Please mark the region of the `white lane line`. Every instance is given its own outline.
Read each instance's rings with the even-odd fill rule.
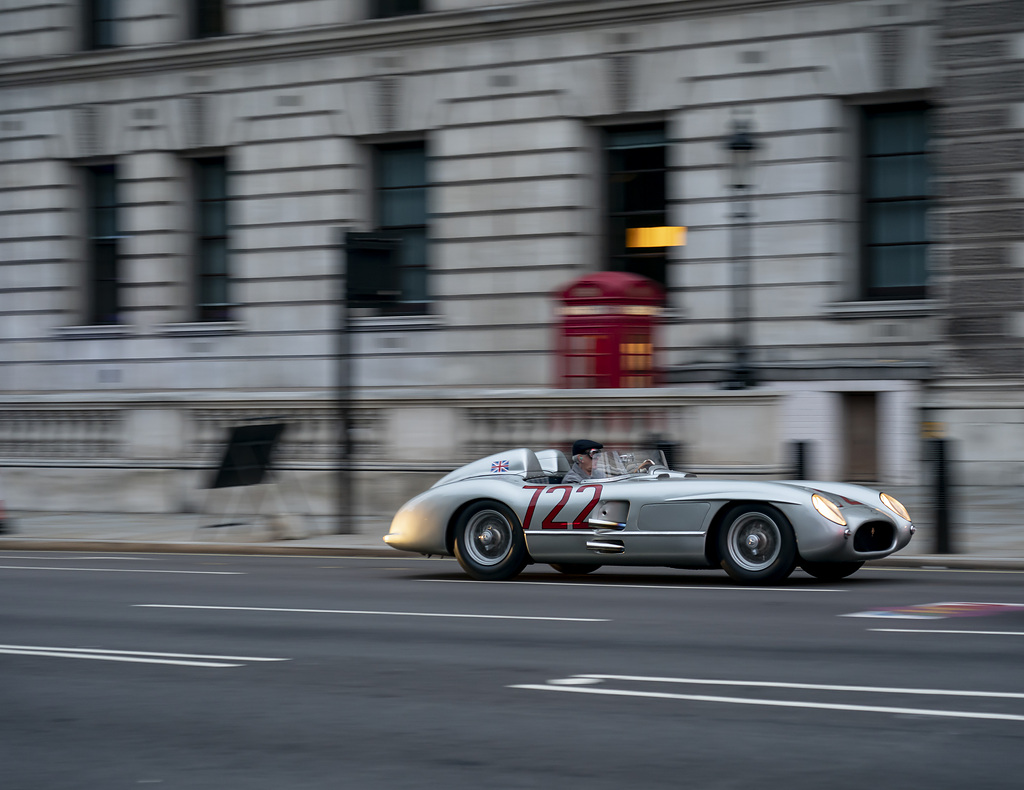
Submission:
[[[222,668],[244,666],[241,664],[229,663],[163,659],[139,657],[81,653],[62,652],[58,650],[47,651],[43,650],[20,650],[0,649],[0,654],[49,657],[108,661],[119,662],[188,666]]]
[[[135,604],[134,607],[147,608],[234,611],[325,614],[390,616],[412,617],[485,619],[506,620],[574,622],[611,622],[607,619],[540,616],[527,616],[451,613],[406,612],[392,611],[348,610],[259,607],[195,605],[146,604]]]
[[[195,659],[253,661],[274,662],[291,660],[286,658],[194,654],[163,652],[137,651],[90,648],[76,648],[44,646],[10,645],[2,644],[0,649],[21,650],[35,650],[58,651],[64,653],[81,653],[172,658]]]
[[[797,683],[789,682],[751,681],[640,676],[600,674],[581,674],[573,677],[588,680],[612,680],[636,682],[745,687],[876,693],[939,696],[958,696],[1015,699],[1024,699],[1024,693],[1006,692],[991,692],[968,690],[907,688]]]
[[[89,556],[85,557],[79,556],[74,552],[60,552],[71,556],[56,556],[51,552],[44,556],[31,555],[14,552],[5,552],[6,557],[11,560],[42,561],[67,560],[82,561],[104,561],[108,560],[119,561],[126,561],[153,562],[158,561],[158,557],[133,555],[127,554],[122,556],[106,555]]]
[[[508,688],[584,694],[665,699],[760,706],[846,711],[852,711],[954,718],[1014,721],[1024,721],[1024,715],[963,711],[940,710],[897,707],[808,702],[700,695],[679,694],[663,692],[622,690],[573,685],[519,684]]]
[[[873,628],[867,630],[878,632],[901,633],[928,634],[960,634],[979,635],[1002,636],[1024,636],[1024,632],[1018,631],[994,631],[939,629],[909,629],[887,628]]]
[[[117,573],[145,573],[168,574],[211,575],[247,575],[243,572],[225,572],[181,570],[147,569],[107,568],[65,567],[39,566],[17,566],[1,565],[0,569],[29,570],[58,571],[71,571]]]
[[[676,585],[672,584],[652,585],[617,583],[591,582],[528,581],[524,580],[492,581],[481,581],[470,579],[422,579],[419,581],[440,583],[485,584],[491,585],[500,584],[525,585],[560,586],[574,586],[596,588],[624,588],[647,589],[682,590],[735,591],[798,592],[825,592],[830,593],[845,592],[847,590],[812,587],[756,587],[740,585],[719,586],[689,585]]]

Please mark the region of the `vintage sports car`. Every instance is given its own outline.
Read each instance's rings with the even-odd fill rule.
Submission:
[[[905,507],[891,495],[858,485],[802,481],[772,482],[707,479],[668,469],[661,451],[621,452],[606,449],[595,455],[592,478],[573,486],[560,482],[569,469],[564,453],[551,449],[535,452],[524,448],[501,452],[459,468],[404,505],[394,517],[385,541],[392,548],[430,555],[454,555],[468,575],[479,580],[504,580],[517,576],[529,562],[546,563],[567,574],[586,574],[602,566],[666,566],[685,569],[723,568],[737,583],[769,585],[785,580],[797,565],[817,579],[834,581],[851,575],[870,559],[882,558],[906,546],[915,530]]]

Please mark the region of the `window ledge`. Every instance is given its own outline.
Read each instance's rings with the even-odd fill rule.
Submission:
[[[135,334],[134,327],[122,324],[105,325],[90,325],[57,327],[53,329],[54,334],[65,339],[91,339],[129,336]]]
[[[824,305],[823,311],[827,317],[839,319],[869,319],[916,318],[934,315],[939,312],[940,306],[936,300],[892,300],[890,301],[860,301],[836,302]]]
[[[233,334],[243,331],[245,327],[242,322],[222,321],[212,322],[191,322],[162,324],[154,327],[154,332],[157,334],[188,337],[218,335]]]
[[[445,323],[439,315],[410,315],[408,316],[352,316],[349,320],[351,329],[358,331],[387,331],[429,329],[441,326]]]

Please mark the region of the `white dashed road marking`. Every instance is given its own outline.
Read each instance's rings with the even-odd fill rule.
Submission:
[[[965,690],[921,689],[886,687],[868,687],[703,679],[605,675],[579,675],[569,678],[551,680],[544,684],[516,684],[508,688],[569,693],[760,706],[924,716],[952,718],[1024,722],[1024,715],[1000,712],[970,711],[788,700],[673,693],[673,692],[600,686],[594,685],[608,681],[617,683],[678,684],[744,687],[914,695],[969,697],[1024,700],[1024,694]]]
[[[0,654],[13,655],[52,657],[123,662],[205,667],[238,667],[244,664],[235,662],[277,662],[291,660],[286,658],[254,657],[132,651],[85,648],[73,648],[13,645],[0,645]]]
[[[147,608],[234,611],[323,614],[412,617],[439,618],[459,618],[482,619],[536,621],[577,622],[611,622],[607,619],[568,617],[500,615],[459,613],[402,612],[398,611],[348,610],[288,608],[231,606],[154,604],[135,604],[136,607]]]
[[[1024,632],[1018,631],[996,631],[937,629],[908,629],[886,628],[874,628],[868,630],[876,632],[901,633],[926,634],[980,635],[995,636],[1024,636]]]
[[[47,571],[70,571],[116,573],[136,573],[169,574],[212,575],[247,575],[242,572],[207,571],[149,569],[105,568],[70,567],[35,566],[16,566],[2,565],[0,569]]]

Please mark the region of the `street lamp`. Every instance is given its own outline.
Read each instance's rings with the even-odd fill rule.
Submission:
[[[750,207],[751,171],[754,155],[759,146],[753,137],[750,122],[746,119],[738,118],[733,120],[732,131],[725,144],[730,156],[730,184],[732,191],[733,210],[732,215],[731,250],[733,262],[732,305],[735,328],[734,341],[734,363],[725,387],[729,389],[745,389],[755,384],[750,364],[750,223],[751,211]]]

